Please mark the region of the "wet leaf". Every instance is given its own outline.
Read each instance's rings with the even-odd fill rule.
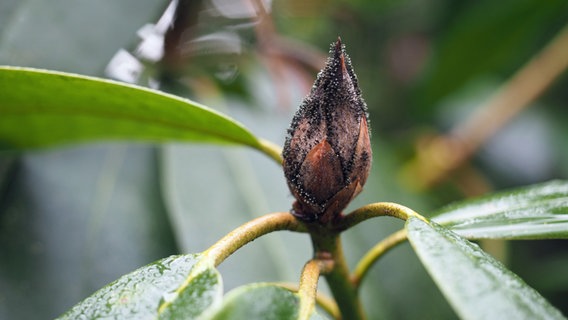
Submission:
[[[188,282],[181,285],[171,299],[166,299],[164,305],[160,305],[159,314],[159,319],[193,319],[198,317],[208,308],[212,305],[220,302],[222,298],[222,284],[220,275],[216,269],[209,267],[195,274],[189,274]]]
[[[241,319],[275,319],[296,319],[298,315],[299,309],[300,298],[297,294],[276,285],[259,283],[248,285],[235,289],[228,294],[220,307],[214,310],[207,318],[218,320]],[[314,314],[311,319],[323,319],[320,315]]]
[[[449,230],[434,223],[428,224],[416,218],[411,218],[407,222],[408,239],[424,265],[438,286],[459,316],[464,319],[564,319],[561,313],[547,302],[539,293],[524,283],[521,279],[475,245],[457,235]]]
[[[0,147],[7,149],[32,148],[97,140],[108,140],[115,139],[158,142],[163,141],[183,141],[240,144],[259,148],[259,143],[255,137],[240,124],[221,114],[194,102],[156,91],[106,80],[64,73],[23,68],[0,67],[0,86],[4,89],[0,99]]]
[[[146,319],[158,317],[158,308],[162,299],[172,302],[171,307],[164,310],[161,315],[179,315],[184,311],[186,316],[193,316],[198,315],[206,309],[214,301],[221,298],[222,292],[221,279],[215,269],[209,268],[192,278],[183,291],[177,296],[175,292],[185,281],[193,265],[199,261],[200,255],[196,254],[189,254],[169,257],[150,264],[122,277],[96,292],[91,296],[75,306],[58,319],[99,318],[117,318]]]
[[[451,229],[457,233],[467,238],[541,239],[554,238],[568,239],[568,181],[553,181],[550,182],[498,193],[472,200],[454,204],[442,209],[433,220]]]

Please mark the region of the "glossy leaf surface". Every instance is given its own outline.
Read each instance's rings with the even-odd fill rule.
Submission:
[[[60,319],[72,319],[85,318],[89,319],[102,318],[121,318],[140,319],[157,318],[160,301],[170,301],[170,307],[162,309],[161,316],[177,316],[186,311],[185,316],[195,316],[200,314],[215,300],[221,298],[222,292],[220,275],[213,269],[207,269],[192,278],[183,291],[179,294],[174,293],[185,281],[192,267],[200,259],[199,255],[192,254],[188,255],[172,256],[148,265],[122,277],[98,291],[65,313]]]
[[[135,144],[113,143],[108,145],[99,144],[19,153],[7,152],[0,156],[0,264],[0,319],[20,319],[55,318],[95,291],[123,275],[149,263],[179,252],[161,198],[156,152],[154,146]],[[103,77],[103,68],[121,47],[135,44],[137,40],[136,30],[157,18],[167,4],[148,0],[128,0],[122,1],[104,0],[93,2],[66,0],[43,1],[39,0],[13,1],[0,1],[0,65],[13,65],[56,70]],[[8,89],[2,86],[0,97]]]
[[[449,230],[434,223],[428,224],[416,218],[412,218],[407,221],[406,228],[408,232],[408,238],[423,264],[459,316],[464,319],[564,319],[561,313],[547,302],[543,297],[500,263],[484,252],[476,245],[462,238]]]
[[[244,319],[296,319],[298,315],[299,309],[300,297],[296,294],[286,289],[272,284],[256,283],[237,288],[228,293],[222,305],[209,315],[213,319],[217,320]]]
[[[568,239],[568,182],[561,181],[550,182],[498,193],[481,198],[455,204],[442,209],[439,214],[433,220],[451,229],[457,233],[467,238],[541,239],[552,238]]]
[[[190,276],[178,289],[176,293],[172,293],[171,298],[165,298],[166,303],[160,306],[159,313],[159,319],[192,319],[197,318],[208,308],[215,303],[219,303],[222,298],[222,285],[221,278],[217,270],[213,268],[208,268],[196,274]]]
[[[0,147],[8,149],[31,148],[96,140],[110,140],[114,139],[158,142],[163,141],[186,141],[240,144],[256,147],[260,146],[257,139],[241,125],[225,116],[210,109],[191,101],[149,89],[96,78],[56,72],[24,68],[0,67],[0,86],[3,90],[0,100]]]

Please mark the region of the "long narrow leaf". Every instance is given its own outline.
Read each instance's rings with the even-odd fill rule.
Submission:
[[[184,141],[240,144],[260,148],[259,142],[244,126],[229,118],[197,103],[157,91],[107,80],[64,73],[26,68],[0,67],[0,149],[12,149],[32,148],[96,140],[107,140],[114,139],[157,142],[166,141]]]
[[[406,226],[409,240],[427,270],[459,316],[464,319],[564,319],[561,313],[547,302],[543,297],[500,263],[484,252],[476,245],[462,238],[449,230],[434,223],[428,224],[419,219],[412,218],[407,221]]]
[[[472,239],[489,238],[514,239],[527,239],[568,238],[568,181],[552,181],[550,182],[498,193],[477,199],[457,203],[443,208],[433,220],[451,229],[462,236]]]

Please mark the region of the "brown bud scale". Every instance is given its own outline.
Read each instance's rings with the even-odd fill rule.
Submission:
[[[368,176],[372,158],[370,145],[366,104],[363,99],[350,61],[339,39],[330,49],[330,56],[323,70],[319,73],[311,91],[301,104],[291,123],[283,151],[284,171],[290,189],[296,200],[292,212],[302,220],[326,223],[336,218],[347,205],[361,190]]]

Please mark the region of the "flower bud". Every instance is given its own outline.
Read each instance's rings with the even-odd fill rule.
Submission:
[[[297,201],[293,205],[292,214],[305,221],[316,221],[325,224],[341,216],[341,212],[356,195],[360,193],[369,174],[372,156],[369,135],[366,104],[363,99],[349,59],[340,39],[330,47],[330,56],[323,70],[319,73],[311,91],[301,104],[292,121],[283,150],[283,167],[289,188]]]

